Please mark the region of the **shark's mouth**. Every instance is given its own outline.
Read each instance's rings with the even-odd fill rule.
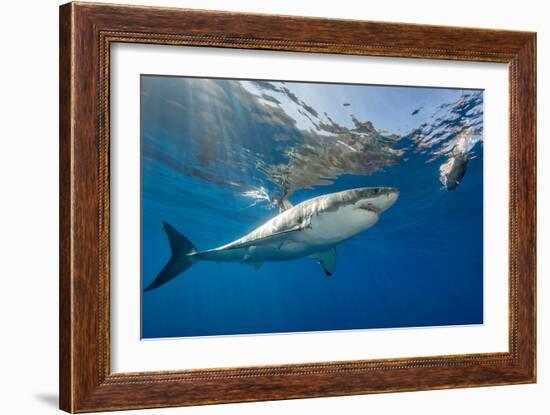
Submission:
[[[359,207],[360,209],[368,211],[379,215],[382,213],[382,209],[374,204],[372,203],[367,203],[363,205],[360,205]]]

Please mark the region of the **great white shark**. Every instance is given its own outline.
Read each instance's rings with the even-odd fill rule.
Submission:
[[[375,187],[366,187],[347,190],[315,197],[293,206],[285,197],[280,204],[280,213],[276,216],[246,235],[232,242],[216,248],[200,251],[184,236],[168,223],[162,221],[171,249],[171,258],[145,291],[159,287],[185,271],[198,261],[235,262],[249,265],[257,270],[267,261],[286,261],[309,256],[319,263],[328,277],[335,272],[336,264],[336,245],[373,226],[378,220],[381,214],[395,203],[399,195],[399,190],[395,188]]]

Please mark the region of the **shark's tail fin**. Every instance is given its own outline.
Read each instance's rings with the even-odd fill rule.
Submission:
[[[158,287],[166,283],[189,268],[195,261],[192,254],[196,252],[195,246],[184,236],[180,233],[172,226],[166,222],[162,222],[163,228],[166,232],[172,253],[171,258],[155,279],[144,291],[149,291]]]

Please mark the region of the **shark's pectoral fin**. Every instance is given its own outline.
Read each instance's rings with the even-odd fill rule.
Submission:
[[[237,241],[224,249],[240,249],[244,248],[248,250],[257,246],[261,246],[266,244],[270,244],[279,242],[283,243],[287,240],[291,238],[294,233],[302,231],[307,227],[309,227],[309,221],[306,226],[301,223],[293,227],[269,234],[270,235],[255,238],[249,241],[239,242]],[[245,259],[247,259],[246,254],[245,255]]]
[[[262,267],[263,263],[264,262],[246,262],[244,263],[250,266],[255,270],[257,271]]]
[[[336,251],[334,246],[323,251],[318,252],[310,256],[312,258],[318,262],[322,267],[324,271],[327,276],[331,276],[335,272],[336,266]]]

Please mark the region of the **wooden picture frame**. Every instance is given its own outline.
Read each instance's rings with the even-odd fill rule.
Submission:
[[[69,412],[83,412],[283,399],[527,383],[536,381],[536,318],[535,314],[536,228],[536,34],[525,32],[233,13],[99,4],[69,3],[60,7],[60,408]],[[116,42],[286,51],[505,63],[509,65],[510,178],[509,199],[510,224],[509,241],[509,352],[395,359],[293,364],[274,366],[135,373],[110,373],[110,282],[109,103],[110,46]]]

